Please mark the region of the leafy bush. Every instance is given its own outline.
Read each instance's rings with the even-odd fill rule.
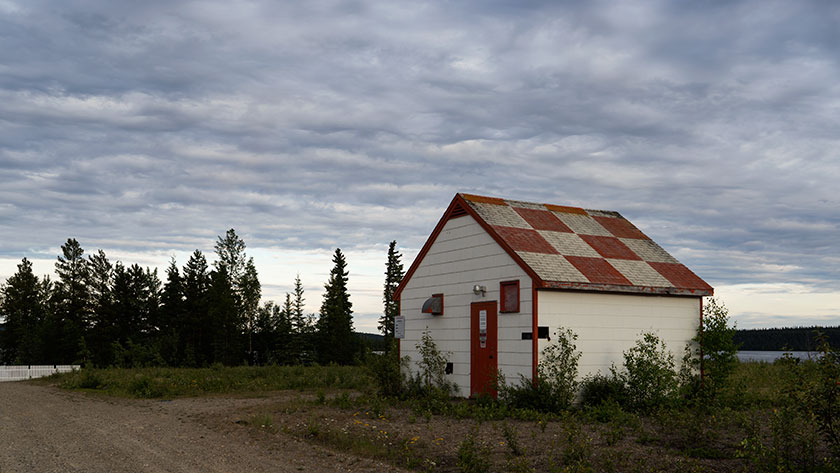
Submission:
[[[685,392],[689,394],[701,394],[706,401],[717,400],[722,392],[730,385],[730,378],[737,365],[737,357],[738,345],[734,340],[736,328],[729,325],[728,310],[723,303],[714,298],[709,298],[704,306],[703,315],[696,335],[686,348],[686,354],[683,360],[680,376],[680,380]],[[702,378],[697,377],[702,374]]]
[[[427,327],[416,346],[421,358],[418,363],[419,371],[408,378],[405,393],[408,397],[421,397],[448,398],[455,389],[455,385],[447,379],[445,371],[448,359],[438,348]],[[406,362],[410,361],[407,356]]]
[[[383,396],[396,397],[400,396],[403,392],[405,381],[405,377],[402,366],[407,359],[401,360],[398,355],[398,351],[395,346],[380,355],[369,355],[367,358],[366,368],[376,383],[378,393]],[[392,345],[396,345],[395,341],[391,340]]]
[[[613,372],[609,374],[605,375],[599,373],[593,376],[586,377],[581,385],[581,403],[586,406],[590,406],[594,407],[606,403],[614,403],[621,404],[625,403],[628,396],[624,381]]]
[[[67,375],[59,375],[58,377],[64,379],[60,384],[61,387],[67,389],[90,389],[92,390],[99,389],[105,385],[105,380],[98,370],[91,368],[84,368],[78,372],[74,372]]]
[[[674,358],[662,340],[655,334],[647,331],[636,344],[624,353],[624,373],[618,374],[613,367],[613,376],[623,380],[626,387],[626,404],[629,408],[642,411],[647,411],[667,403],[672,399],[678,385],[674,364]]]
[[[579,360],[582,354],[576,351],[576,345],[577,335],[569,329],[558,328],[555,333],[556,343],[548,346],[542,351],[542,359],[538,365],[538,382],[547,384],[557,410],[567,409],[575,399],[579,385],[577,378]]]
[[[503,377],[498,378],[499,399],[504,403],[512,407],[522,409],[531,409],[544,412],[558,412],[568,409],[575,399],[580,384],[576,379],[578,371],[578,361],[581,355],[576,349],[574,342],[578,337],[571,330],[559,328],[555,333],[556,343],[545,348],[538,366],[536,383],[522,375],[518,384],[507,385]]]
[[[827,340],[822,334],[818,334],[820,356],[817,361],[818,373],[817,377],[809,382],[802,379],[800,383],[804,385],[804,405],[807,411],[813,415],[820,432],[829,444],[835,457],[840,457],[840,352],[830,346]]]

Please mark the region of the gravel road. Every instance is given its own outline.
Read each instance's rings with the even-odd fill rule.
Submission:
[[[23,472],[332,472],[370,472],[401,471],[383,463],[334,452],[285,436],[262,437],[252,429],[235,423],[246,412],[277,401],[270,396],[262,398],[236,398],[220,397],[181,399],[166,401],[117,399],[64,391],[54,387],[18,382],[1,382],[0,387],[0,473]]]

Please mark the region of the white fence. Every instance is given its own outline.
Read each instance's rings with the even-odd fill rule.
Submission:
[[[80,369],[80,365],[19,365],[17,366],[0,366],[0,382],[5,381],[13,381],[22,380],[47,376],[57,373],[64,373]]]

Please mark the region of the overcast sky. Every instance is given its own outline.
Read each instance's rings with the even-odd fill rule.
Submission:
[[[211,254],[215,239],[231,226],[244,239],[260,273],[266,299],[280,300],[300,272],[310,311],[317,311],[335,246],[347,253],[356,329],[375,331],[388,241],[396,239],[409,265],[456,191],[619,211],[714,287],[740,327],[840,324],[840,11],[835,1],[574,2],[544,1],[421,2],[365,1],[72,1],[0,0],[0,282],[13,273],[22,256],[34,260],[40,274],[51,272],[61,243],[74,236],[90,254],[100,247],[114,260],[164,268],[172,255],[181,266],[195,248]]]

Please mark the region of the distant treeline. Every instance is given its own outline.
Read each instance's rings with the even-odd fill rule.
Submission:
[[[280,304],[270,301],[262,302],[261,286],[253,260],[245,254],[245,242],[231,228],[215,245],[216,260],[211,266],[201,251],[196,250],[182,268],[172,259],[162,282],[156,270],[110,261],[102,250],[87,256],[78,241],[71,238],[64,244],[55,264],[56,277],[34,275],[31,261],[23,258],[16,273],[0,284],[0,364],[82,364],[90,366],[191,366],[258,364],[359,363],[369,351],[383,350],[389,343],[381,337],[356,334],[353,329],[353,313],[347,286],[349,273],[341,249],[336,249],[319,314],[305,313],[303,286],[298,276],[291,291]],[[393,339],[394,304],[390,297],[402,277],[400,257],[393,241],[389,249],[384,298],[387,304],[379,325],[383,333]]]
[[[840,347],[840,327],[814,327],[773,328],[737,330],[734,338],[736,343],[740,344],[740,351],[776,351],[781,350],[804,351],[813,351],[817,349],[818,345],[816,338],[817,331],[825,336],[832,347]]]

